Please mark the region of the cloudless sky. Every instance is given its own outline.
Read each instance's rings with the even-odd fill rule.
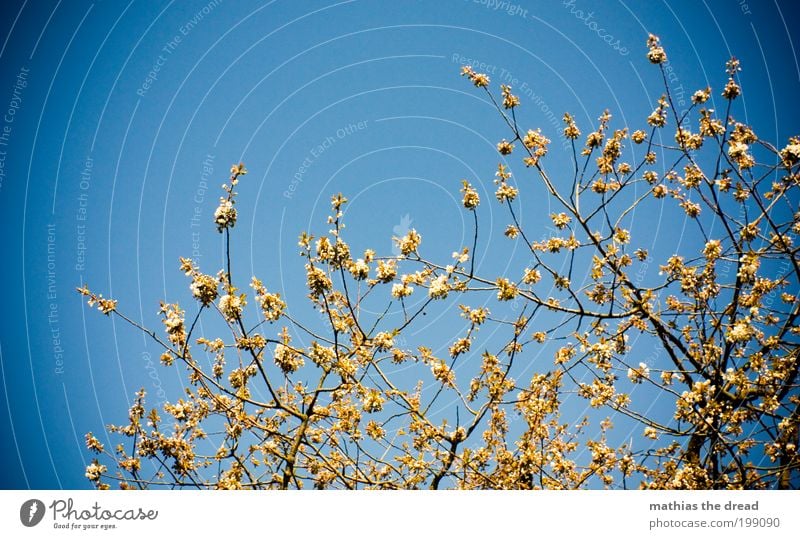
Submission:
[[[548,160],[559,163],[562,112],[571,111],[585,133],[606,107],[618,122],[640,128],[661,92],[660,74],[645,58],[647,34],[658,33],[669,54],[674,97],[711,85],[716,96],[724,83],[724,63],[732,54],[741,59],[744,96],[736,113],[763,137],[781,144],[800,128],[797,8],[796,2],[684,1],[489,1],[461,0],[87,1],[5,0],[0,7],[0,213],[3,222],[2,281],[0,448],[3,463],[0,488],[86,488],[84,434],[124,420],[133,392],[145,386],[153,404],[181,396],[183,370],[158,365],[159,351],[134,330],[88,309],[73,289],[82,283],[119,300],[121,309],[157,329],[158,300],[180,301],[193,310],[185,278],[178,270],[177,256],[194,256],[205,272],[216,273],[222,262],[221,242],[211,219],[231,163],[244,160],[250,172],[239,185],[239,221],[234,230],[234,276],[243,287],[253,273],[286,298],[297,317],[312,319],[295,239],[302,229],[325,233],[330,194],[342,191],[351,199],[346,216],[351,247],[391,254],[391,237],[413,227],[422,233],[424,252],[444,256],[471,242],[471,221],[460,205],[460,180],[467,177],[481,192],[482,257],[478,258],[479,273],[498,275],[527,261],[501,237],[508,217],[493,204],[492,178],[499,157],[493,146],[509,133],[483,96],[458,74],[462,62],[488,72],[494,83],[510,83],[520,95],[523,127],[540,127],[554,142]],[[658,213],[634,216],[634,237],[657,251],[693,240],[681,237],[682,221]],[[532,181],[523,188],[522,220],[544,233],[550,206]],[[421,340],[457,332],[456,323],[432,311],[414,335]],[[556,181],[567,172],[553,164]]]

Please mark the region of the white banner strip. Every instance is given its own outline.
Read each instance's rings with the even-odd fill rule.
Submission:
[[[95,536],[112,538],[171,537],[231,537],[233,532],[252,531],[263,537],[306,537],[320,535],[326,539],[374,536],[383,539],[418,537],[545,537],[549,536],[634,538],[651,537],[754,538],[797,537],[800,532],[800,494],[796,492],[712,492],[704,491],[682,492],[589,491],[567,492],[450,491],[342,492],[195,492],[0,491],[2,536],[18,538]]]

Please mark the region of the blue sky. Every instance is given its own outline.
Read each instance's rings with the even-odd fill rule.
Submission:
[[[190,304],[186,282],[177,269],[177,256],[193,256],[209,274],[219,269],[223,252],[211,219],[229,165],[242,159],[250,171],[240,185],[239,219],[234,236],[234,276],[241,281],[256,273],[271,289],[281,291],[298,317],[312,318],[295,241],[300,230],[325,231],[330,195],[342,191],[352,200],[346,215],[352,247],[391,253],[391,236],[410,226],[422,232],[426,252],[446,254],[468,243],[472,226],[458,204],[462,177],[478,185],[484,202],[481,220],[485,253],[478,266],[489,275],[525,263],[525,253],[499,246],[508,217],[491,205],[491,181],[498,158],[493,145],[508,133],[485,99],[458,74],[461,63],[483,64],[495,83],[510,82],[521,96],[524,127],[539,127],[557,142],[562,112],[571,111],[585,132],[605,107],[621,122],[640,127],[661,92],[660,75],[645,59],[647,33],[658,33],[667,49],[674,75],[669,81],[674,96],[724,84],[723,64],[732,54],[741,59],[743,96],[737,116],[753,125],[763,138],[784,142],[800,126],[797,18],[794,2],[685,1],[647,2],[421,0],[417,1],[207,1],[165,2],[8,0],[0,7],[0,113],[0,203],[4,232],[2,275],[6,287],[0,329],[3,395],[0,413],[1,488],[85,488],[83,433],[124,419],[133,391],[144,386],[157,403],[159,389],[170,399],[181,394],[181,371],[158,366],[158,350],[133,330],[87,310],[73,289],[83,282],[118,300],[124,311],[154,327],[159,298]],[[658,250],[692,241],[668,215],[636,215],[633,230],[647,231],[641,240]],[[528,196],[520,211],[531,227],[546,226],[547,198]],[[420,339],[456,331],[456,323],[432,312],[415,337]],[[555,142],[548,160],[565,156]]]

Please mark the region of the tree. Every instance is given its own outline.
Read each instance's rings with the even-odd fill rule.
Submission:
[[[517,116],[520,101],[505,84],[496,100],[488,77],[465,66],[462,73],[491,100],[511,134],[496,146],[504,157],[521,150],[524,164],[559,210],[551,215],[553,231],[537,242],[517,216],[521,195],[506,165],[496,167],[494,194],[511,219],[504,235],[529,249],[534,263],[499,276],[478,275],[474,263],[478,238],[479,191],[464,180],[461,191],[464,210],[473,214],[474,242],[444,260],[423,256],[422,237],[415,229],[396,239],[398,253],[383,257],[368,249],[359,257],[351,253],[344,231],[345,196],[333,196],[328,234],[299,236],[310,302],[324,317],[324,332],[291,316],[282,298],[253,276],[250,295],[240,291],[231,273],[230,237],[237,218],[235,191],[247,169],[235,164],[214,218],[227,250],[227,266],[215,275],[202,273],[189,258],[180,260],[199,308],[190,321],[177,303],[160,304],[166,338],[119,312],[116,302],[81,288],[89,303],[145,332],[163,347],[162,364],[184,363],[190,386],[182,400],[147,411],[144,390],[138,392],[126,424],[109,428],[125,441],[112,452],[89,432],[87,447],[100,455],[85,473],[98,488],[164,486],[230,488],[575,488],[609,486],[656,488],[797,488],[798,482],[798,358],[800,263],[792,238],[800,232],[799,193],[800,138],[791,138],[782,149],[758,138],[753,129],[732,117],[739,94],[737,59],[728,61],[724,116],[706,108],[711,88],[695,91],[688,111],[676,112],[664,68],[666,53],[655,36],[649,36],[647,57],[664,76],[664,93],[641,129],[615,128],[607,110],[581,146],[581,132],[571,114],[565,114],[563,135],[572,148],[572,181],[553,181],[544,165],[550,142],[541,131],[520,129]],[[633,212],[654,210],[685,214],[694,230],[680,252],[655,260],[662,270],[657,282],[644,282],[637,272],[654,257],[633,242],[647,233],[625,228]],[[455,297],[465,330],[449,347],[449,357],[435,357],[437,342],[406,349],[402,340],[426,310]],[[616,421],[635,422],[647,447],[611,441],[610,430]],[[197,322],[204,315],[220,317],[228,328],[225,338],[196,338]],[[515,380],[520,365],[549,346],[554,352],[530,379]],[[576,418],[563,409],[566,396],[584,398],[591,411]],[[363,309],[368,300],[401,305],[401,314]],[[244,320],[248,300],[258,306],[259,323],[250,328]],[[651,364],[641,361],[643,344],[657,344],[659,355]],[[669,413],[653,414],[644,407],[654,399],[674,406]],[[499,347],[480,346],[480,334],[505,335]],[[634,163],[622,162],[623,150],[631,142],[641,156]],[[640,385],[648,387],[637,402],[629,390]],[[214,357],[209,369],[196,357],[204,352]],[[160,414],[166,414],[175,425],[168,429]],[[411,309],[409,297],[424,297]],[[435,403],[454,403],[439,411]]]

